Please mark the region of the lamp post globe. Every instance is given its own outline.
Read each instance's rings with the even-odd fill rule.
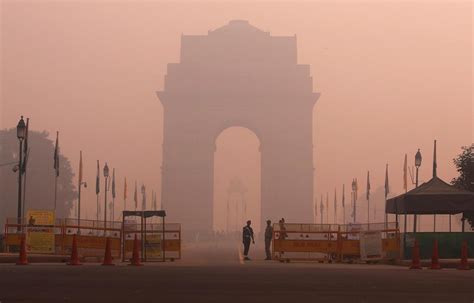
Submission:
[[[422,156],[420,152],[420,150],[419,148],[415,156],[415,165],[418,169],[421,165],[422,161]]]
[[[106,162],[103,170],[104,176],[106,178],[110,177],[109,176],[109,168]]]
[[[17,137],[20,141],[24,140],[24,139],[26,135],[26,126],[25,122],[23,118],[23,116],[21,116],[21,118],[18,123],[17,126]]]

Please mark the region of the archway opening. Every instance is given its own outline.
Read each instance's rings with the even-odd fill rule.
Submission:
[[[222,131],[216,139],[216,150],[214,156],[213,226],[214,230],[221,233],[238,235],[241,231],[247,220],[251,220],[253,229],[256,234],[260,230],[261,198],[261,157],[259,149],[260,145],[260,141],[256,134],[244,127],[231,127]]]

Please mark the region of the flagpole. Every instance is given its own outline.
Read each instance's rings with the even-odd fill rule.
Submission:
[[[334,224],[337,224],[337,198],[336,189],[335,187],[335,192],[334,207]]]
[[[387,200],[387,196],[389,192],[389,188],[388,171],[388,162],[386,165],[385,183],[384,202],[385,202],[384,206],[385,210],[385,214],[384,218],[385,222],[385,229],[388,229],[388,216],[386,208]]]
[[[323,225],[324,208],[323,205],[323,196],[321,195],[320,207],[321,219],[321,225]]]
[[[78,230],[78,234],[80,234],[80,229],[81,211],[81,196],[82,178],[82,151],[80,151],[80,156],[79,171],[79,175],[78,194],[78,215],[77,220]]]
[[[96,209],[96,223],[98,228],[99,226],[99,209],[100,205],[99,202],[100,184],[100,167],[99,160],[97,160],[97,164],[96,183],[96,196],[97,200]]]
[[[368,197],[367,200],[368,210],[367,208],[368,219],[367,217],[368,225],[368,229],[370,229],[370,197]]]
[[[127,192],[127,185],[126,176],[124,179],[124,198],[123,211],[127,210],[126,209]]]
[[[58,177],[56,174],[55,179],[55,188],[54,203],[54,210],[56,214],[57,204],[57,185]]]
[[[115,198],[112,198],[112,203],[111,212],[112,210],[111,222],[114,222],[114,208],[115,204],[114,202]]]
[[[315,225],[317,222],[317,200],[315,197],[313,200],[313,214],[314,219],[313,221]]]
[[[345,185],[346,184],[342,184],[342,224],[346,225],[346,197],[345,190],[346,192]]]
[[[407,175],[407,154],[405,154],[404,167],[404,186],[405,192],[406,194],[408,190]],[[406,239],[407,225],[407,215],[405,211],[404,218],[404,239]]]
[[[436,146],[437,140],[434,140],[434,146],[433,163],[433,178],[437,177],[437,161]],[[433,216],[433,232],[436,232],[436,212]]]
[[[329,203],[328,194],[327,192],[326,205],[326,219],[328,225],[329,223]]]

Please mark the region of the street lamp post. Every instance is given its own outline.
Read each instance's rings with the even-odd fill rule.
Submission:
[[[86,187],[87,189],[87,182],[86,182],[79,180],[78,193],[78,219],[77,217],[78,223],[78,234],[80,234],[80,229],[81,211],[81,189],[83,185],[85,189]],[[82,151],[81,154],[82,156]]]
[[[419,168],[421,165],[422,160],[422,156],[420,152],[420,150],[419,148],[415,156],[416,178],[415,176],[415,187],[418,187],[418,180],[419,172]],[[416,233],[417,225],[417,216],[415,213],[414,217],[413,232]]]
[[[23,152],[22,154],[23,148],[23,140],[25,139],[26,133],[26,125],[22,115],[21,118],[17,126],[17,137],[19,140],[19,164],[18,175],[18,198],[17,221],[17,225],[18,223],[17,231],[21,230],[22,205],[22,170]]]
[[[104,188],[105,192],[104,199],[104,235],[106,235],[106,231],[107,213],[107,183],[109,175],[109,169],[107,164],[106,162],[103,170],[105,181]]]

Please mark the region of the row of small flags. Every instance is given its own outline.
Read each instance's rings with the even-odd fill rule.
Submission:
[[[408,190],[408,174],[409,172],[412,179],[413,177],[413,171],[408,169],[407,158],[407,154],[405,154],[403,168],[403,188],[406,193]],[[384,191],[385,200],[386,200],[390,192],[388,164],[386,164]],[[370,192],[371,188],[370,181],[370,171],[367,172],[366,193],[366,199],[369,205],[370,197]],[[437,176],[437,167],[436,144],[436,139],[434,142],[433,169],[433,176]],[[353,195],[355,201],[358,197],[358,182],[356,178],[352,180]],[[337,197],[336,190],[335,188],[334,199],[334,224],[337,220]],[[321,220],[321,224],[323,220],[324,207],[322,194],[321,194],[320,208]],[[342,196],[342,207],[345,208],[345,187],[343,183]],[[318,215],[317,200],[314,204],[315,210],[315,219]],[[326,209],[329,210],[329,194],[327,194],[326,199]],[[355,206],[350,216],[355,219]],[[374,218],[376,214],[376,209],[374,206]],[[329,222],[328,217],[328,211],[326,217],[326,221]],[[369,218],[369,212],[368,214],[368,220]],[[354,201],[351,203],[356,203]]]
[[[117,195],[116,186],[115,167],[112,172],[111,185],[112,202],[113,204]],[[95,186],[95,191],[97,196],[101,193],[100,185],[100,163],[97,159],[97,170]],[[126,204],[128,196],[128,186],[127,179],[125,176],[124,180],[123,193],[123,198],[124,202],[123,209],[126,210],[127,206]],[[79,187],[83,182],[83,167],[82,150],[80,153],[79,169],[79,173],[78,177]],[[146,210],[146,187],[144,184],[141,186],[142,200],[142,210]],[[133,197],[135,210],[139,209],[138,208],[138,185],[135,180],[135,187]],[[156,193],[152,190],[152,207],[154,211],[158,209],[157,197]],[[97,209],[97,212],[100,213],[100,209]],[[100,207],[100,202],[97,206]],[[112,210],[114,205],[112,204]]]
[[[99,195],[101,191],[100,188],[100,163],[98,159],[97,161],[96,187],[96,195]],[[117,198],[116,197],[116,188],[115,167],[112,172],[111,191],[113,199]],[[126,209],[126,203],[128,196],[128,186],[127,179],[125,176],[124,180],[123,193],[124,205],[124,209]],[[79,184],[83,183],[83,167],[82,152],[80,153],[79,176]],[[146,207],[146,187],[144,184],[141,186],[142,200],[142,208],[145,209]],[[134,205],[135,211],[138,207],[138,193],[137,189],[138,189],[137,183],[135,180],[134,199]],[[158,206],[157,203],[157,197],[156,193],[152,190],[152,207],[156,210]]]
[[[321,223],[323,222],[324,212],[325,209],[329,210],[329,193],[327,193],[326,198],[326,206],[324,206],[323,199],[323,194],[321,197],[319,208],[320,213]],[[388,167],[388,163],[386,166],[384,189],[385,200],[387,197],[390,192],[389,180]],[[367,172],[366,191],[366,199],[369,203],[370,199],[371,190],[370,177],[370,171]],[[358,189],[359,187],[357,178],[352,179],[353,197],[358,198]],[[337,220],[337,189],[335,189],[334,194],[334,224]],[[345,207],[345,184],[343,184],[342,189],[342,204],[343,210]],[[404,168],[405,172],[404,177],[404,183],[405,189],[407,188],[406,171],[406,155]],[[315,210],[315,217],[319,216],[318,215],[318,204],[316,200],[314,204]],[[354,207],[351,213],[351,218],[354,218],[356,214],[354,212],[355,208]],[[326,222],[329,222],[329,213],[327,210],[326,215]],[[376,214],[376,209],[374,206],[374,218]],[[351,201],[352,204],[356,202]]]

